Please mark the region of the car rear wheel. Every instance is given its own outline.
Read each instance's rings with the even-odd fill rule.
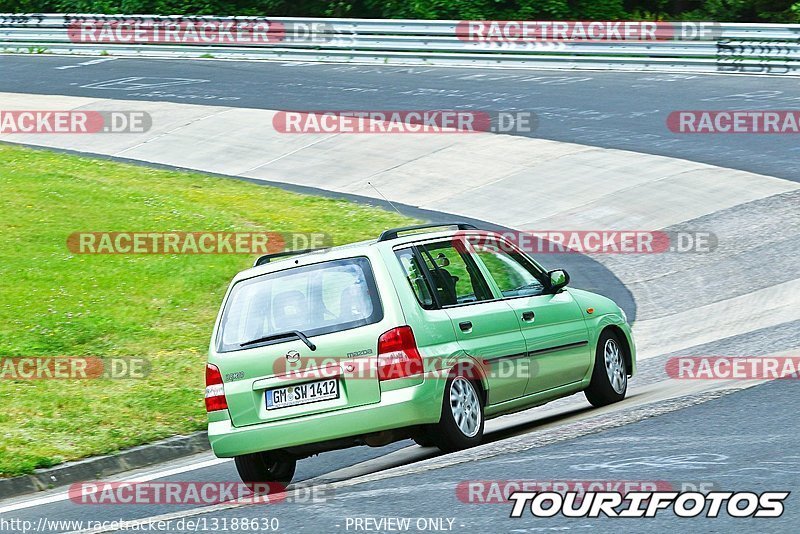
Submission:
[[[471,447],[479,444],[482,439],[484,428],[483,398],[475,382],[462,375],[454,375],[449,378],[446,384],[440,421],[431,427],[428,434],[434,445],[444,452],[451,452]]]
[[[270,451],[243,455],[235,457],[235,464],[240,477],[245,484],[277,483],[285,487],[290,483],[294,475],[296,467],[296,459]]]
[[[597,346],[592,377],[589,387],[584,392],[587,399],[593,406],[598,407],[607,405],[624,399],[627,389],[627,369],[624,348],[618,337],[612,332],[607,330],[602,332]]]

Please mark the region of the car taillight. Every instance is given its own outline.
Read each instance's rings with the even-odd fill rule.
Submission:
[[[212,364],[207,364],[206,369],[206,379],[205,402],[207,412],[228,409],[227,401],[225,395],[223,382],[221,374],[218,368]]]
[[[423,364],[421,356],[417,348],[412,329],[408,326],[402,326],[388,331],[380,336],[378,342],[378,380],[388,380],[421,374],[423,370]]]

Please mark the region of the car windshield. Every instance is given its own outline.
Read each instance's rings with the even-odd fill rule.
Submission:
[[[225,352],[267,344],[286,342],[287,338],[280,338],[249,344],[248,342],[289,331],[299,331],[309,337],[344,330],[374,323],[382,320],[382,310],[368,258],[359,257],[326,262],[284,270],[241,281],[234,286],[225,305],[217,340],[218,351]]]

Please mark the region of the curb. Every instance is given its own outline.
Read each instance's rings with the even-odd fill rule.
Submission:
[[[33,474],[4,479],[0,479],[0,499],[4,499],[45,490],[75,482],[91,480],[175,459],[209,450],[210,446],[206,430],[183,436],[176,436],[152,443],[126,449],[110,455],[104,455],[66,463],[50,468],[36,470]]]

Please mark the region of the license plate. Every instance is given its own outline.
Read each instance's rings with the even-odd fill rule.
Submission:
[[[266,408],[270,410],[339,398],[339,385],[337,379],[328,379],[319,381],[304,383],[286,387],[271,389],[266,391]]]

